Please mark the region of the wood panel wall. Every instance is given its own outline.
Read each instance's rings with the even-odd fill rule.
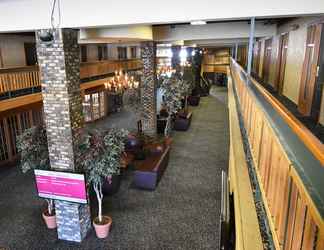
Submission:
[[[230,49],[228,48],[221,48],[217,49],[209,49],[206,54],[204,54],[202,62],[202,72],[207,72],[222,73],[227,74],[227,68],[229,64],[230,60]]]
[[[290,160],[280,143],[263,110],[256,100],[255,96],[248,88],[240,76],[242,69],[234,63],[231,68],[240,107],[246,129],[255,168],[272,233],[276,249],[290,250],[301,249],[314,249],[318,250],[323,249],[324,233],[324,226],[323,219],[319,213],[313,201],[308,194],[306,189],[302,181],[296,171],[294,165]]]

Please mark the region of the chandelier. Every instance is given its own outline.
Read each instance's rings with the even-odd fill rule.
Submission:
[[[175,69],[174,69],[170,66],[162,66],[157,70],[157,74],[158,78],[160,76],[167,76],[169,77],[173,74],[171,73],[175,73]]]
[[[127,89],[133,89],[131,88],[137,89],[139,86],[139,82],[134,79],[134,76],[129,76],[127,72],[124,74],[122,70],[118,71],[115,71],[114,75],[109,81],[105,83],[105,88],[110,91],[115,92],[122,92]]]

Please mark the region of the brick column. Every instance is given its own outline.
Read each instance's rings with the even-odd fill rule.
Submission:
[[[37,53],[41,76],[43,101],[44,112],[47,134],[51,168],[55,170],[73,172],[77,170],[75,155],[78,143],[78,139],[75,132],[83,126],[84,121],[82,109],[82,99],[80,93],[80,77],[79,72],[80,68],[79,49],[77,40],[78,36],[78,31],[71,29],[57,29],[54,33],[54,41],[50,43],[43,42],[39,38],[39,31],[36,32]],[[91,226],[89,206],[62,201],[55,201],[56,213],[58,228],[58,239],[80,242],[86,235]]]
[[[149,42],[141,42],[141,58],[143,62],[143,73],[141,87],[141,100],[143,107],[142,124],[143,128],[143,132],[149,135],[155,135],[156,133],[156,85],[156,80],[157,82],[156,75],[156,44],[151,41]]]

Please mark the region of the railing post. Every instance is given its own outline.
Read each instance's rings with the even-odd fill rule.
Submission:
[[[248,57],[248,61],[247,72],[249,76],[251,74],[252,62],[253,45],[254,40],[255,28],[255,17],[252,17],[251,20],[250,29],[249,42]]]

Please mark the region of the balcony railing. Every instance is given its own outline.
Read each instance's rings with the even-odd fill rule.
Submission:
[[[297,134],[298,129],[304,129],[301,124],[294,123],[294,119],[287,119],[291,115],[271,100],[271,96],[263,90],[255,80],[246,75],[244,71],[236,62],[232,61],[231,70],[235,91],[237,95],[236,101],[239,108],[248,141],[254,167],[253,168],[259,185],[273,237],[276,249],[324,249],[324,190],[323,183],[324,171],[321,145],[309,133]]]
[[[94,77],[101,75],[104,75],[112,73],[121,69],[128,70],[134,70],[142,68],[142,61],[139,59],[131,59],[127,60],[115,60],[101,61],[91,62],[81,63],[80,70],[80,78],[82,79]]]
[[[39,72],[37,66],[27,66],[29,67],[10,68],[4,69],[0,69],[0,94],[3,94],[7,92],[10,93],[14,91],[18,91],[24,89],[32,88],[40,86]]]
[[[41,85],[38,66],[26,66],[28,67],[8,68],[4,69],[0,69],[0,95],[8,94],[8,97],[11,97],[14,92],[20,91],[28,89],[40,88]],[[101,61],[81,63],[80,68],[80,79],[86,79],[94,77],[102,76],[113,73],[114,71],[123,69],[124,70],[134,70],[142,68],[142,61],[139,59],[131,59],[129,60],[115,60]]]

